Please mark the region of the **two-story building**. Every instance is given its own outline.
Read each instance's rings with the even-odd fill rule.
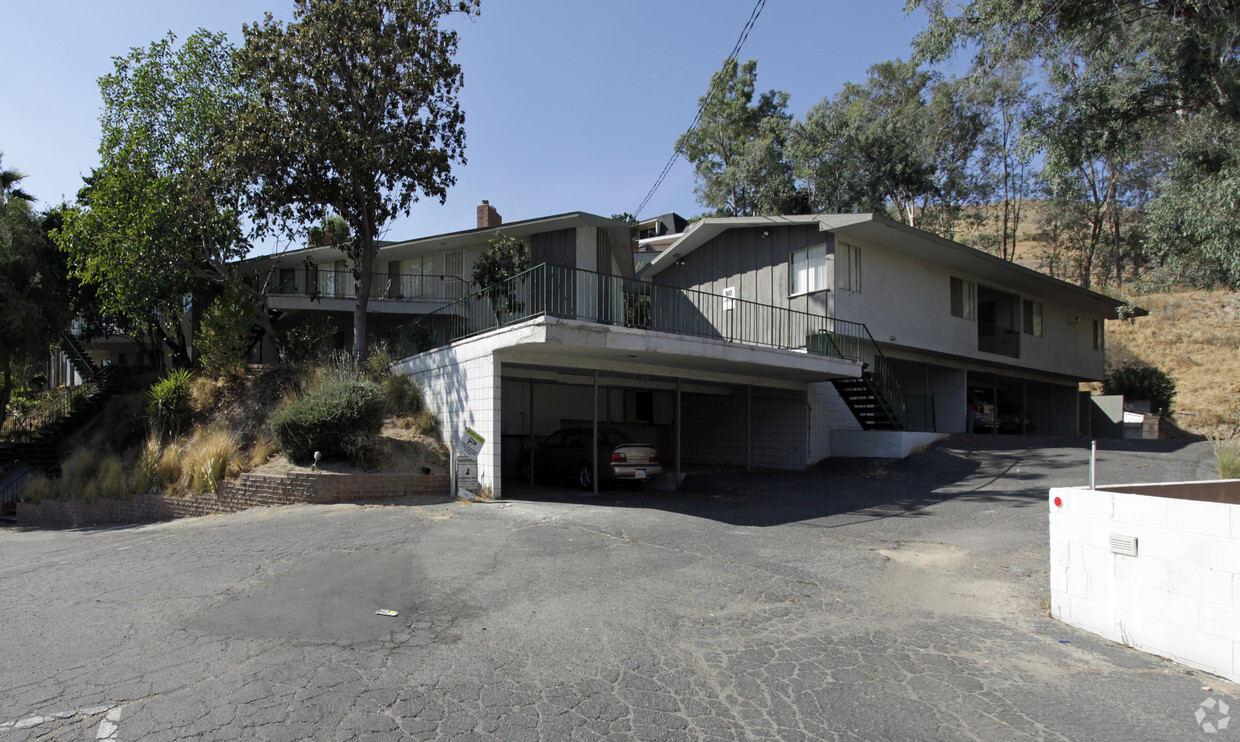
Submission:
[[[478,462],[482,481],[499,493],[503,473],[514,473],[535,442],[561,426],[600,425],[624,430],[659,446],[669,469],[694,464],[801,469],[831,455],[905,455],[913,447],[944,433],[974,430],[982,410],[991,428],[1072,436],[1080,433],[1079,382],[1102,379],[1104,324],[1122,303],[875,214],[705,219],[690,226],[634,278],[602,267],[600,240],[577,244],[577,263],[562,263],[535,253],[532,270],[484,293],[474,293],[393,330],[393,345],[401,358],[395,369],[417,377],[450,438],[469,426],[488,440]]]

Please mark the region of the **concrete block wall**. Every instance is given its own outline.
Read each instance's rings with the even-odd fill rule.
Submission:
[[[424,406],[439,416],[443,440],[454,450],[460,450],[459,443],[467,426],[486,439],[478,461],[479,482],[484,487],[490,487],[494,498],[501,498],[501,364],[494,352],[502,342],[503,333],[495,333],[410,358],[394,367],[393,372],[410,375],[422,387]]]
[[[305,503],[319,504],[419,496],[449,496],[450,477],[443,475],[400,474],[396,473],[354,474],[291,472],[284,475],[243,474],[239,479],[221,483],[219,492],[190,497],[140,494],[129,500],[99,499],[92,503],[48,500],[40,503],[17,503],[17,522],[24,526],[71,528],[150,522],[237,512],[254,507],[287,505]]]
[[[1110,491],[1060,487],[1050,491],[1050,576],[1053,617],[1122,643],[1240,682],[1240,505],[1117,491],[1121,487],[1110,487]],[[1128,556],[1112,552],[1112,535],[1137,538],[1137,556]],[[1215,490],[1219,482],[1174,484],[1190,494],[1195,486]],[[1240,495],[1240,482],[1235,482],[1233,492]]]
[[[808,408],[803,400],[763,398],[755,392],[748,414],[751,429],[747,434],[747,404],[745,396],[722,396],[699,394],[685,394],[682,399],[682,412],[684,420],[682,443],[684,461],[694,464],[744,466],[749,461],[753,468],[772,469],[803,469],[810,464],[807,451],[808,429]]]

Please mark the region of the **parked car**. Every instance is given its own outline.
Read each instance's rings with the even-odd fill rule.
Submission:
[[[522,467],[522,477],[529,481],[532,473],[539,481],[572,481],[585,490],[593,490],[593,459],[590,448],[592,429],[583,426],[559,429],[537,444],[533,453],[532,461],[527,457]],[[659,453],[654,446],[634,441],[632,437],[619,430],[611,428],[600,428],[598,432],[598,467],[600,482],[622,480],[641,481],[656,478],[662,473]]]
[[[995,405],[988,398],[988,391],[984,389],[970,389],[968,393],[968,413],[972,422],[972,432],[993,432],[999,424]]]
[[[1009,433],[1029,433],[1034,431],[1033,423],[1020,405],[1015,403],[1001,403],[998,408],[998,422],[1000,432]]]

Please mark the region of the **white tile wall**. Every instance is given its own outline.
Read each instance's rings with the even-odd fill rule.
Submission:
[[[1052,615],[1069,624],[1240,682],[1240,535],[1233,529],[1240,516],[1240,505],[1234,505],[1063,487],[1049,492]],[[1136,558],[1111,553],[1108,540],[1113,533],[1134,536],[1139,540]],[[1054,505],[1055,497],[1063,499],[1062,508]]]

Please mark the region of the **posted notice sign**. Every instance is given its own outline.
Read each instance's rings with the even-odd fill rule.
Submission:
[[[485,440],[479,433],[466,426],[464,436],[459,440],[462,448],[461,455],[473,458],[477,458]]]

